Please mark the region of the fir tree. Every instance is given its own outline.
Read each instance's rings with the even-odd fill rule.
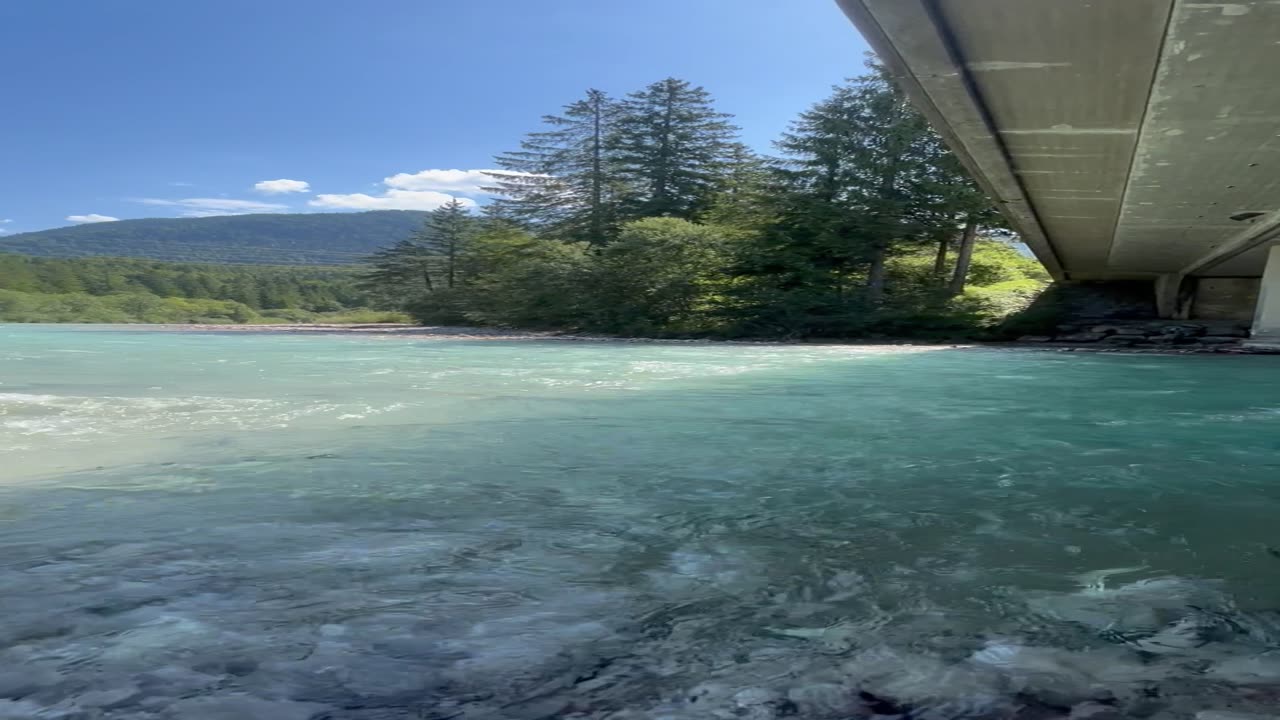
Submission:
[[[522,141],[520,150],[499,155],[495,161],[504,172],[491,173],[495,185],[490,190],[500,196],[491,212],[498,216],[528,224],[560,239],[602,244],[616,234],[618,218],[617,200],[618,192],[614,162],[609,148],[617,115],[617,105],[603,91],[587,90],[586,97],[565,107],[562,114],[543,116],[543,123],[551,129],[531,133]]]
[[[455,198],[434,211],[429,215],[416,239],[417,243],[439,259],[438,265],[442,266],[446,287],[453,288],[457,283],[459,259],[475,227],[475,220],[461,201]]]
[[[740,149],[736,139],[738,129],[728,121],[731,116],[715,110],[709,92],[682,80],[669,78],[629,95],[622,104],[612,145],[628,194],[624,208],[628,219],[650,216],[665,216],[693,219],[708,208],[724,179],[724,173]]]
[[[832,270],[837,295],[841,295],[848,272],[858,267],[865,272],[863,299],[874,306],[884,297],[886,262],[893,249],[919,241],[941,211],[945,200],[938,192],[938,163],[947,155],[944,146],[879,66],[873,65],[870,73],[836,88],[834,94],[804,113],[777,145],[787,156],[779,176],[786,189],[784,204],[796,235],[808,244],[814,263]]]
[[[428,295],[436,290],[432,267],[433,261],[431,251],[413,238],[406,238],[376,252],[366,260],[368,267],[362,277],[363,284],[371,292],[389,300],[394,299],[401,303]]]

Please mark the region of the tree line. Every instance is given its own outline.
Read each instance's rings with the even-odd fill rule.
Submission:
[[[339,313],[367,306],[371,301],[361,285],[359,273],[349,268],[319,267],[291,267],[183,264],[124,258],[53,259],[0,253],[0,321],[35,322],[196,322],[309,321],[324,313]]]
[[[227,300],[241,303],[256,310],[293,308],[322,312],[362,306],[367,301],[357,274],[348,269],[334,268],[183,264],[124,258],[59,259],[0,254],[0,289],[31,293],[108,295],[122,293],[146,293],[162,297]]]
[[[430,214],[420,232],[371,256],[364,280],[368,292],[426,322],[464,322],[644,335],[707,334],[734,336],[831,337],[977,329],[1026,304],[1047,279],[1042,268],[1003,243],[978,238],[1000,226],[991,204],[879,65],[872,64],[865,75],[848,81],[800,116],[776,143],[776,157],[758,157],[739,140],[739,130],[703,88],[670,77],[618,99],[596,89],[543,120],[543,128],[527,135],[518,149],[499,155],[490,190],[497,198],[476,217],[455,201]]]

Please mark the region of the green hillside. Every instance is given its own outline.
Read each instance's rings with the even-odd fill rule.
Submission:
[[[99,256],[145,258],[177,262],[228,263],[271,265],[352,265],[379,248],[409,236],[421,226],[425,213],[393,210],[358,213],[268,214],[199,218],[123,220],[25,233],[0,238],[0,251],[36,256],[68,258]]]
[[[347,267],[187,264],[123,258],[40,258],[0,253],[0,322],[82,322],[219,323],[340,321],[365,322],[389,318],[361,310],[371,302],[361,286],[359,270]]]

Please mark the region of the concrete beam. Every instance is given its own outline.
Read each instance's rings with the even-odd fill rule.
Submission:
[[[1237,256],[1275,239],[1280,238],[1280,212],[1272,212],[1254,221],[1244,229],[1213,248],[1182,269],[1181,275],[1201,274]]]
[[[906,94],[940,134],[983,189],[995,200],[1010,223],[1056,280],[1065,280],[1066,276],[1057,251],[1050,242],[1021,182],[1015,173],[1008,153],[969,77],[927,0],[837,0]]]

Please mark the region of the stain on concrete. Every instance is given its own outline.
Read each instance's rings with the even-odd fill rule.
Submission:
[[[1095,158],[1108,157],[1103,153],[1034,153],[1018,152],[1018,158],[1047,158],[1051,159],[1060,158]]]
[[[1053,196],[1043,196],[1039,199],[1049,200],[1076,202],[1105,202],[1114,203],[1118,201],[1114,198],[1075,197]]]
[[[1063,62],[1026,62],[1004,61],[980,61],[967,64],[967,69],[976,72],[1040,69],[1071,67],[1071,63]]]
[[[1220,11],[1223,16],[1240,16],[1248,14],[1252,9],[1247,5],[1242,3],[1185,3],[1184,6],[1189,9],[1204,10],[1215,10]]]
[[[1136,129],[1128,128],[1077,128],[1065,125],[1058,125],[1049,128],[1035,129],[1002,129],[998,131],[1004,135],[1132,135],[1137,133]]]

